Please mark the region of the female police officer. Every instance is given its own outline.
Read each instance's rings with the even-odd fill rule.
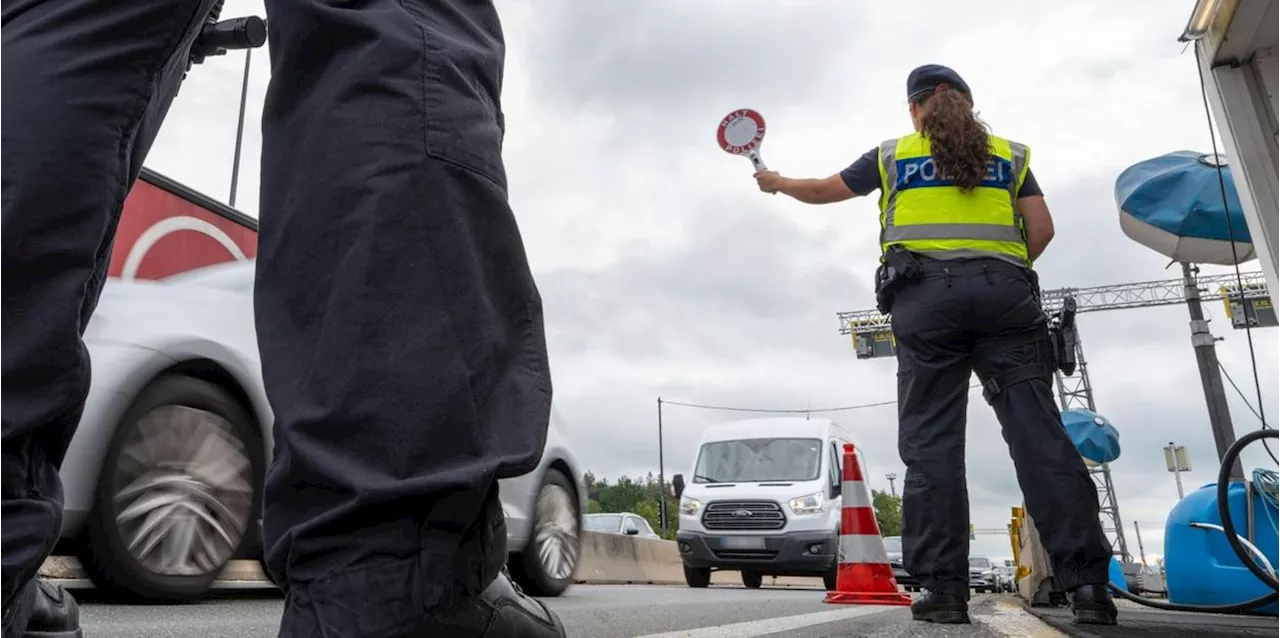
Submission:
[[[882,311],[890,312],[898,349],[899,452],[907,468],[903,501],[905,566],[929,591],[911,606],[915,619],[936,622],[968,622],[968,502],[964,464],[966,412],[970,374],[976,372],[1002,427],[1030,513],[1037,523],[1059,586],[1070,594],[1077,623],[1115,624],[1116,609],[1105,587],[1111,551],[1101,527],[1095,487],[1064,429],[1051,391],[1052,351],[1031,265],[1053,236],[1053,224],[1040,189],[1029,169],[1029,147],[991,135],[974,114],[970,88],[952,69],[929,64],[912,71],[906,82],[914,133],[883,142],[840,173],[824,179],[790,179],[768,170],[755,175],[762,192],[780,192],[809,204],[833,203],[880,190],[882,266],[876,281]]]

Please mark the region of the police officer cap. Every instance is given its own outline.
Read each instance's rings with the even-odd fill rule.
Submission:
[[[954,70],[942,65],[929,64],[918,67],[911,72],[907,79],[907,90],[909,102],[932,93],[938,85],[944,84],[971,97],[970,88],[960,76]]]

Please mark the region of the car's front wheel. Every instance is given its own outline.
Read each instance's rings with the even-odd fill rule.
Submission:
[[[85,531],[86,540],[82,563],[97,586],[149,600],[193,600],[201,598],[229,561],[242,549],[251,526],[258,520],[265,463],[261,437],[254,420],[229,393],[212,384],[185,376],[163,376],[142,390],[121,421],[107,449]]]
[[[558,596],[571,585],[580,554],[580,531],[581,512],[576,492],[569,478],[557,469],[549,469],[544,477],[535,502],[532,528],[528,545],[521,553],[513,574],[524,589],[537,596]]]

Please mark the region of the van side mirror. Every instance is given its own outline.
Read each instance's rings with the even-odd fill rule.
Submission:
[[[837,498],[841,497],[842,493],[842,482],[835,482],[830,486],[831,498]]]
[[[672,478],[672,485],[675,497],[680,499],[685,488],[685,482],[682,474],[675,474]]]
[[[639,530],[633,522],[627,521],[624,526],[624,534],[629,535],[639,535]]]

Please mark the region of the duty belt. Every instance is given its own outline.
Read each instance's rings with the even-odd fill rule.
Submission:
[[[918,278],[921,272],[921,264],[915,255],[900,246],[895,245],[889,247],[884,253],[881,265],[876,269],[875,284],[875,290],[878,312],[888,315],[891,311],[894,297],[897,291],[903,285]]]

